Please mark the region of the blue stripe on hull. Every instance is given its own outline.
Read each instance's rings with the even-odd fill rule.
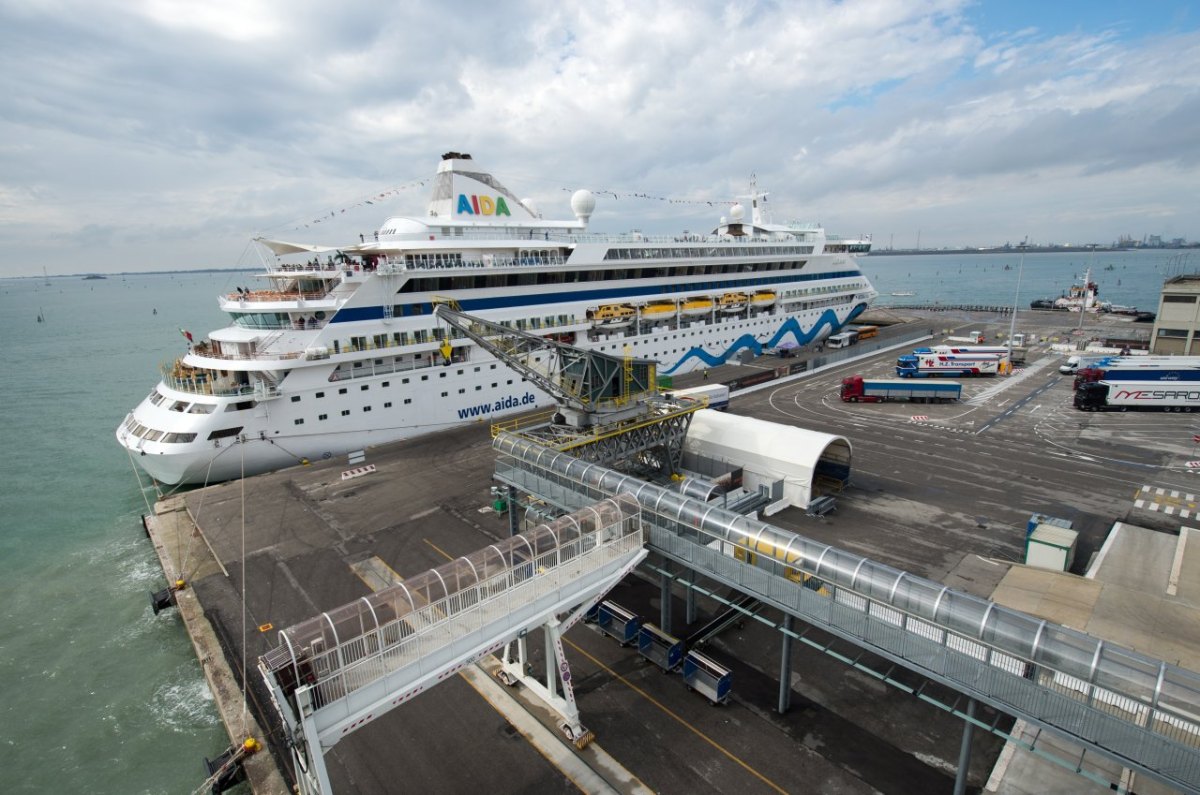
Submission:
[[[852,309],[845,322],[839,322],[836,313],[832,310],[826,310],[808,332],[804,332],[796,318],[789,318],[783,323],[778,332],[765,343],[760,343],[753,335],[745,334],[734,341],[732,345],[719,355],[710,354],[700,347],[693,347],[688,351],[671,367],[660,372],[665,375],[673,374],[693,359],[712,367],[722,365],[741,350],[749,349],[759,356],[765,348],[775,348],[790,334],[796,343],[801,346],[808,344],[818,336],[824,327],[828,327],[830,334],[835,333],[846,323],[858,316],[866,309],[866,304],[859,304]]]

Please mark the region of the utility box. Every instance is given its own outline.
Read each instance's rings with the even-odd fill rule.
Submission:
[[[1058,518],[1038,513],[1033,513],[1027,523],[1027,537],[1033,533],[1040,525],[1053,525],[1061,528],[1072,529],[1073,526],[1071,521],[1066,519]]]
[[[1058,571],[1067,571],[1073,563],[1076,548],[1078,533],[1071,529],[1049,524],[1041,524],[1027,537],[1025,559],[1026,565]]]

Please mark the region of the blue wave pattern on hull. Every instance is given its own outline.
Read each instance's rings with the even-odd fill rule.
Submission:
[[[839,322],[833,310],[826,310],[808,332],[804,332],[796,318],[788,318],[776,333],[765,343],[760,342],[750,334],[740,336],[723,354],[713,355],[698,347],[691,348],[672,366],[661,373],[665,375],[673,374],[692,359],[696,359],[711,367],[720,366],[740,350],[749,349],[759,356],[765,348],[773,348],[780,344],[787,335],[791,334],[796,343],[801,346],[807,344],[817,337],[823,327],[829,327],[831,335],[845,324]],[[859,304],[852,309],[845,322],[849,322],[866,310],[866,304]]]

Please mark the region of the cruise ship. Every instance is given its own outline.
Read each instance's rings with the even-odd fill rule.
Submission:
[[[451,152],[442,156],[425,216],[388,218],[374,234],[350,245],[322,246],[257,238],[269,264],[254,287],[218,297],[232,323],[189,345],[187,353],[163,368],[161,381],[118,427],[116,437],[146,473],[162,485],[212,483],[322,459],[550,404],[550,399],[487,352],[434,319],[435,302],[451,299],[464,311],[576,346],[659,361],[660,376],[720,365],[743,351],[802,345],[823,339],[860,314],[877,295],[855,260],[870,249],[870,240],[827,237],[819,224],[773,224],[764,213],[765,193],[750,191],[750,218],[740,198],[710,235],[598,235],[587,230],[597,199],[586,189],[570,196],[571,219],[550,220],[478,166],[469,154]]]

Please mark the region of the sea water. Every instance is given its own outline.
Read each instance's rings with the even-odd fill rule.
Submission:
[[[1058,297],[1067,293],[1072,285],[1080,284],[1090,267],[1092,281],[1098,285],[1098,300],[1151,312],[1157,312],[1160,291],[1166,278],[1191,269],[1200,272],[1200,254],[1173,250],[1151,250],[1114,252],[1030,253],[1023,256],[1016,250],[1005,253],[871,256],[860,259],[862,269],[880,293],[879,304],[930,304],[937,302],[946,305],[978,304],[1016,306],[1021,310],[1029,310],[1032,300]],[[913,296],[892,296],[893,292],[914,292]],[[1140,324],[1136,328],[1150,329]]]
[[[176,610],[153,615],[147,594],[167,584],[138,519],[155,495],[142,493],[126,451],[115,442],[114,429],[158,381],[158,368],[187,350],[181,327],[199,339],[227,322],[215,297],[253,283],[246,272],[121,276],[86,281],[75,277],[0,280],[0,337],[6,348],[0,384],[0,646],[0,767],[6,792],[188,793],[203,781],[202,757],[218,755],[229,743]],[[1021,266],[1019,254],[867,257],[860,264],[882,294],[880,303],[1013,304],[1021,270],[1020,306],[1064,292],[1091,263],[1102,299],[1154,311],[1163,278],[1180,269],[1180,253],[1161,252],[1029,255]],[[913,291],[914,297],[890,297],[893,292]]]
[[[204,781],[203,756],[216,757],[229,743],[177,610],[153,615],[147,593],[165,586],[164,576],[138,519],[148,508],[128,456],[113,436],[116,427],[157,382],[158,365],[186,352],[181,326],[200,338],[225,322],[215,295],[248,282],[248,273],[119,276],[87,281],[77,278],[0,279],[0,336],[6,348],[0,386],[0,674],[0,765],[4,792],[189,793]]]

